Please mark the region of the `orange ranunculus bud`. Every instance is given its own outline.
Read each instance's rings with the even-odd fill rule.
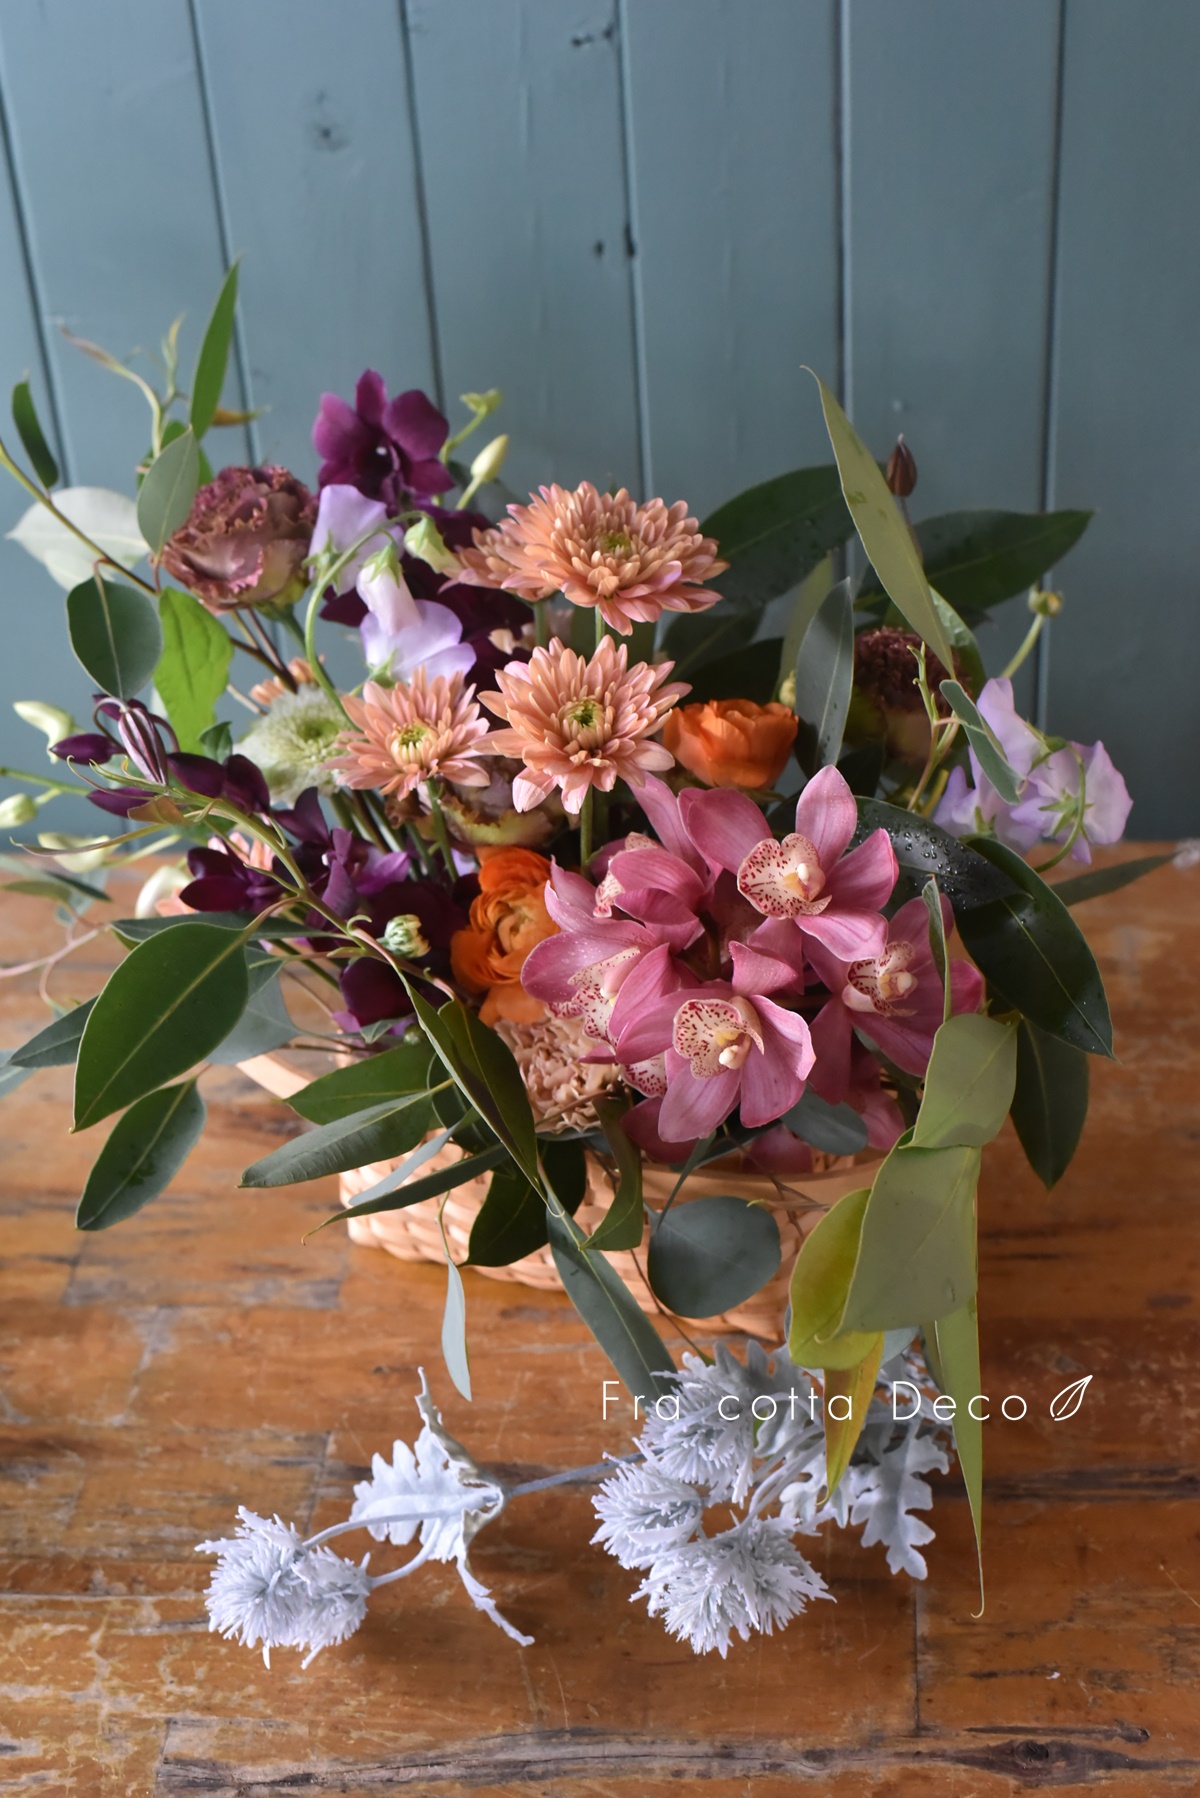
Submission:
[[[525,958],[536,943],[558,931],[545,906],[544,887],[552,869],[546,858],[523,847],[481,847],[480,892],[471,905],[469,925],[453,934],[450,947],[452,969],[456,979],[471,993],[487,993],[480,1015],[488,1024],[501,1017],[520,1022],[536,1021],[545,1015],[544,1005],[525,993],[520,977]]]
[[[707,785],[726,788],[762,789],[772,786],[785,767],[798,730],[798,719],[790,708],[776,701],[761,705],[747,699],[734,698],[677,707],[668,714],[663,734],[663,742],[679,764]]]

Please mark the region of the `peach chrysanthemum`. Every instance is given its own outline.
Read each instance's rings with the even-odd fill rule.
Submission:
[[[437,775],[460,786],[486,786],[490,778],[474,759],[488,752],[489,727],[480,714],[473,687],[464,687],[462,673],[428,679],[424,667],[418,667],[410,682],[399,682],[390,689],[368,680],[361,699],[347,694],[342,703],[357,729],[340,734],[337,745],[344,753],[328,764],[339,772],[343,786],[375,789],[402,797],[429,778]]]
[[[464,569],[457,578],[470,584],[504,588],[533,603],[561,590],[576,605],[598,608],[607,625],[626,636],[635,622],[655,622],[663,611],[700,612],[721,596],[700,584],[729,566],[717,558],[717,542],[702,536],[684,501],[668,507],[659,498],[638,506],[625,489],[604,495],[586,480],[573,492],[554,485],[541,487],[528,505],[509,505],[509,518],[490,530],[475,532],[475,548],[460,551]]]
[[[591,785],[610,792],[619,776],[638,786],[646,773],[668,769],[675,759],[661,744],[645,740],[657,730],[672,705],[691,689],[684,682],[664,685],[674,663],[628,665],[628,648],[606,637],[587,661],[554,638],[547,648],[535,648],[528,664],[511,662],[495,675],[500,691],[481,693],[482,703],[507,721],[510,728],[493,733],[488,742],[493,753],[521,758],[526,770],[513,781],[513,800],[517,811],[528,811],[559,786],[565,810],[577,814]]]

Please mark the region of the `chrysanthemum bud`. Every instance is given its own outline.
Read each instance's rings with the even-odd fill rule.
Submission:
[[[1030,591],[1028,599],[1029,610],[1036,615],[1052,618],[1058,616],[1063,608],[1063,596],[1056,591],[1043,589],[1035,586]]]
[[[507,434],[501,434],[489,442],[475,457],[470,468],[472,485],[477,488],[496,479],[506,458],[509,440]]]
[[[32,798],[23,793],[17,793],[0,802],[0,828],[14,828],[32,821],[37,815],[37,807]]]
[[[12,708],[24,722],[43,732],[49,744],[53,744],[75,732],[75,722],[70,713],[43,701],[15,701]]]
[[[902,434],[897,439],[886,466],[886,481],[889,489],[896,498],[905,499],[912,494],[917,483],[918,473],[915,459]]]
[[[458,559],[447,547],[440,533],[428,515],[423,514],[404,534],[404,550],[423,561],[438,573],[449,574],[457,573],[460,567]]]
[[[420,918],[414,914],[399,914],[388,920],[383,933],[383,945],[392,953],[405,958],[421,957],[429,953],[430,945],[423,933]]]

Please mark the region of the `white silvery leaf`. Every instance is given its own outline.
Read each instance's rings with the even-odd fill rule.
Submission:
[[[862,1484],[850,1503],[850,1522],[865,1525],[861,1541],[866,1548],[880,1542],[886,1546],[889,1569],[895,1574],[904,1571],[917,1580],[926,1578],[927,1565],[918,1548],[933,1539],[934,1532],[928,1524],[910,1513],[932,1507],[933,1495],[929,1482],[920,1476],[934,1470],[945,1474],[949,1468],[949,1457],[936,1436],[909,1428],[882,1456],[875,1467],[861,1470]]]
[[[113,490],[90,487],[72,487],[56,493],[53,500],[60,511],[110,557],[130,568],[150,553],[138,526],[134,500]],[[59,585],[68,591],[91,577],[95,557],[91,551],[39,502],[29,508],[8,535],[42,563]]]

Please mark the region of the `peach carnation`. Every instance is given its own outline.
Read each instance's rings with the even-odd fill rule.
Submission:
[[[606,637],[587,661],[554,638],[547,648],[535,648],[528,664],[511,662],[495,675],[500,691],[480,694],[483,704],[506,720],[510,728],[493,733],[488,742],[493,753],[521,758],[526,770],[513,781],[513,800],[517,811],[527,811],[545,799],[556,786],[561,788],[563,807],[577,814],[591,785],[610,792],[619,776],[637,787],[646,773],[663,771],[673,765],[673,756],[659,743],[647,741],[675,702],[691,689],[684,683],[664,684],[674,663],[628,665],[627,646]]]
[[[574,605],[598,608],[607,625],[626,636],[635,622],[655,622],[664,611],[699,612],[714,603],[721,595],[700,584],[729,566],[716,558],[717,542],[702,536],[684,501],[668,507],[658,498],[638,506],[624,488],[615,495],[600,492],[588,481],[572,492],[555,485],[541,487],[528,505],[510,505],[509,518],[488,531],[475,531],[475,547],[460,552],[464,567],[458,579],[471,584],[504,588],[533,603],[561,590]]]
[[[474,699],[474,687],[464,687],[462,673],[428,679],[424,667],[418,667],[410,682],[398,682],[390,689],[368,680],[361,699],[349,694],[342,701],[356,729],[341,734],[336,745],[345,752],[330,762],[345,786],[375,789],[404,798],[429,777],[439,776],[460,786],[486,786],[490,776],[478,766],[477,758],[488,752],[488,727]]]
[[[551,1134],[568,1130],[587,1131],[596,1128],[595,1099],[606,1096],[622,1078],[622,1069],[615,1060],[587,1061],[587,1054],[603,1047],[587,1034],[577,1019],[546,1017],[531,1023],[500,1017],[493,1026],[512,1051],[520,1069],[536,1123]]]

